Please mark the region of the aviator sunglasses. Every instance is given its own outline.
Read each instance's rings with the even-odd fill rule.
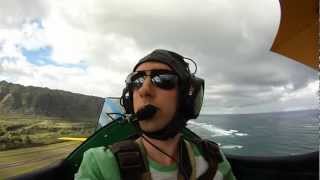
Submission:
[[[130,89],[136,90],[142,87],[143,84],[147,76],[149,76],[150,76],[152,84],[155,86],[165,90],[169,90],[175,88],[178,81],[178,77],[176,73],[172,71],[168,70],[149,70],[150,74],[149,75],[145,72],[147,71],[139,71],[133,72],[129,74],[126,80],[126,82],[129,86]]]

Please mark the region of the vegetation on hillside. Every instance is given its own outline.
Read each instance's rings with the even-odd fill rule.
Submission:
[[[93,122],[72,122],[65,119],[41,116],[12,115],[10,115],[0,115],[0,150],[5,150],[26,147],[31,147],[35,146],[51,144],[61,142],[63,141],[57,138],[66,136],[69,137],[87,137],[91,135],[94,131],[96,124]]]
[[[60,90],[52,90],[47,88],[43,88],[30,86],[24,86],[17,84],[9,83],[5,81],[0,81],[0,150],[4,150],[52,144],[62,142],[57,138],[64,137],[88,137],[93,133],[103,104],[103,98],[73,93]]]
[[[52,90],[47,88],[43,88],[30,86],[24,86],[17,84],[9,83],[5,81],[0,81],[0,114],[16,114],[39,115],[51,117],[58,117],[66,119],[73,121],[87,121],[92,119],[96,120],[96,118],[100,112],[103,102],[103,98],[99,97],[83,95],[64,91],[60,90]]]

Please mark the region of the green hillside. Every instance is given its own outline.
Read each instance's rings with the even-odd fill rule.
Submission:
[[[60,90],[52,90],[47,88],[43,88],[30,86],[24,86],[17,84],[9,83],[5,81],[0,81],[0,114],[11,114],[38,115],[42,116],[53,117],[57,117],[65,119],[72,121],[88,121],[94,120],[95,122],[100,110],[103,103],[103,98],[99,97],[83,95],[64,91]]]

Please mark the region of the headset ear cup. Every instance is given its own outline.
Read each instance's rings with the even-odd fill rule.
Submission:
[[[129,114],[133,114],[134,113],[133,106],[133,100],[132,93],[129,92],[129,95],[127,97],[128,111]]]
[[[193,110],[193,103],[192,96],[188,95],[187,95],[185,99],[185,109],[184,107],[185,111],[185,117],[188,119],[192,119],[193,117],[193,113],[194,115]]]
[[[131,99],[132,99],[128,88],[127,87],[123,89],[123,92],[121,98],[121,105],[124,107],[126,114],[132,114],[133,112],[132,103]]]
[[[130,104],[129,96],[125,96],[124,99],[124,106],[127,114],[130,114],[130,109],[131,111]]]
[[[204,93],[204,80],[200,78],[193,76],[190,80],[190,86],[184,101],[185,105],[185,114],[187,119],[193,119],[197,118],[200,112],[202,105]]]
[[[204,90],[204,81],[201,79],[200,78],[198,82],[199,84],[197,85],[197,89],[194,90],[196,90],[193,97],[193,110],[194,118],[198,117],[198,116],[200,113],[202,106],[203,102]]]

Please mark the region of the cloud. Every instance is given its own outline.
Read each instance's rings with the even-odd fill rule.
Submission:
[[[164,48],[172,50],[194,59],[198,65],[198,75],[206,80],[205,101],[203,112],[226,113],[252,112],[282,110],[307,107],[314,107],[316,96],[310,89],[310,84],[317,83],[318,77],[316,71],[269,51],[279,24],[280,16],[280,8],[277,0],[267,1],[260,1],[250,0],[246,1],[228,0],[222,1],[214,0],[199,2],[182,0],[142,1],[97,0],[93,1],[80,0],[56,1],[29,1],[16,0],[0,3],[0,78],[28,85],[36,85],[82,93],[103,96],[111,96],[120,95],[123,87],[125,77],[132,69],[137,60],[156,48]],[[47,48],[51,49],[47,61],[38,60],[36,64],[22,53],[22,49],[29,51],[41,51]]]
[[[47,17],[46,16],[50,8],[46,2],[47,1],[37,0],[26,1],[22,0],[11,0],[9,1],[3,1],[1,2],[0,11],[0,29],[6,28],[7,29],[14,29],[18,28],[27,21],[34,19]]]
[[[8,81],[18,83],[18,84],[39,86],[42,87],[47,87],[53,89],[61,89],[74,92],[91,95],[102,96],[102,97],[109,96],[121,96],[121,91],[119,91],[123,85],[120,79],[124,78],[123,75],[118,72],[116,72],[99,67],[90,67],[86,69],[78,68],[79,67],[68,68],[59,66],[49,65],[39,66],[32,64],[27,61],[23,59],[18,59],[14,60],[10,59],[11,60],[4,60],[0,61],[2,71],[0,75],[0,78]]]

